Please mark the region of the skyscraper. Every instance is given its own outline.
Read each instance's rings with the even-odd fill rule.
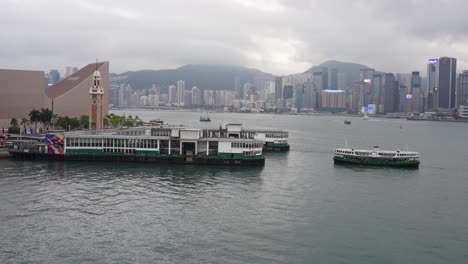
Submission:
[[[468,71],[464,70],[460,75],[459,73],[459,87],[458,92],[459,90],[458,99],[458,105],[456,106],[457,108],[461,105],[468,106]]]
[[[443,57],[439,59],[436,65],[436,91],[437,101],[436,108],[439,110],[450,110],[455,108],[456,75],[456,71],[457,61],[455,58]]]
[[[366,106],[371,102],[372,88],[372,82],[375,71],[374,69],[366,68],[362,68],[364,69],[360,69],[360,80],[361,84],[360,91],[359,108]]]
[[[234,89],[233,89],[237,94],[237,99],[242,99],[243,97],[240,81],[240,78],[236,76],[235,78],[234,76]]]
[[[338,88],[338,72],[336,68],[332,68],[331,70],[330,68],[330,76],[329,89],[333,90],[337,90]]]
[[[50,70],[49,75],[51,79],[51,83],[49,84],[55,84],[59,82],[60,80],[60,74],[58,70]]]
[[[176,103],[181,106],[182,105],[184,105],[185,98],[184,100],[185,92],[185,81],[181,80],[180,80],[178,81],[177,82],[177,101]]]
[[[304,91],[305,89],[303,84],[297,84],[295,88],[295,104],[298,112],[300,112],[303,107],[304,97]]]
[[[195,86],[193,86],[191,92],[192,90],[192,100],[191,100],[193,105],[199,105],[201,104],[200,95],[201,97],[200,92],[200,90]]]
[[[395,104],[394,100],[395,98],[395,78],[394,74],[390,73],[388,73],[384,75],[383,84],[383,95],[384,93],[383,112],[385,113],[389,113],[394,112]]]
[[[177,95],[177,90],[176,86],[172,85],[170,85],[168,89],[169,100],[168,101],[169,105],[177,103],[178,98]]]
[[[275,99],[277,100],[282,99],[283,91],[283,82],[282,77],[276,77],[275,80]]]
[[[329,85],[328,69],[327,67],[323,67],[322,70],[322,90],[328,89]]]
[[[285,87],[284,85],[283,95],[283,99],[289,99],[293,98],[294,92],[294,87],[291,85],[286,85]]]
[[[426,109],[431,110],[435,109],[434,108],[434,90],[436,86],[435,79],[436,81],[436,64],[438,61],[438,59],[431,59],[427,65],[427,85],[424,91],[426,95]]]
[[[411,91],[416,88],[421,88],[421,80],[420,73],[417,71],[413,71],[411,75]]]

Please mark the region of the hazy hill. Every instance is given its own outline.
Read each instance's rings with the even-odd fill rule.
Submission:
[[[330,68],[328,69],[336,68],[338,72],[344,72],[346,75],[347,83],[350,87],[352,84],[352,82],[360,79],[360,69],[367,69],[371,67],[367,67],[369,66],[354,63],[344,62],[334,60],[330,60],[320,64],[312,67],[305,72],[308,73],[313,73],[314,71],[318,71],[325,67]]]
[[[234,78],[239,76],[241,85],[244,83],[249,82],[253,83],[255,78],[274,78],[274,76],[270,74],[262,72],[256,69],[251,69],[243,67],[230,65],[210,64],[189,64],[176,69],[156,70],[149,70],[131,71],[120,74],[113,74],[112,77],[124,76],[128,76],[123,82],[130,84],[133,87],[138,89],[151,88],[152,84],[157,84],[163,87],[170,85],[175,85],[177,80],[184,80],[185,82],[186,89],[196,86],[200,88],[211,89],[233,89],[234,85]]]

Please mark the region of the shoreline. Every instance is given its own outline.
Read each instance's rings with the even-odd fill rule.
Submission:
[[[271,114],[276,115],[309,116],[331,116],[354,117],[364,117],[360,114],[334,113],[319,112],[309,113],[305,113],[275,112],[239,112],[219,111],[215,110],[195,109],[171,108],[137,108],[113,108],[108,111],[123,111],[127,110],[132,111],[154,111],[177,112],[186,112],[201,113],[205,112],[220,113],[225,113],[248,114]],[[390,116],[375,115],[371,115],[370,118],[391,119],[404,119],[410,121],[419,121],[442,122],[465,123],[468,123],[468,119],[430,119],[414,118]]]

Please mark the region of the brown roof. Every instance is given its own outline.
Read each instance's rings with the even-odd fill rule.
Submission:
[[[73,74],[53,85],[47,88],[45,92],[49,98],[54,98],[62,95],[73,89],[75,87],[80,84],[89,77],[93,74],[96,69],[96,63],[92,63],[84,67],[77,72]],[[101,62],[97,64],[99,69],[108,62]],[[91,82],[89,85],[91,86]]]

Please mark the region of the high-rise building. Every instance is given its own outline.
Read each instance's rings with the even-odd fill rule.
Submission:
[[[322,90],[328,89],[329,85],[329,79],[328,75],[329,77],[328,71],[329,71],[327,67],[323,67],[321,73],[322,71]]]
[[[426,86],[424,90],[425,96],[425,105],[426,109],[431,110],[435,109],[434,108],[434,93],[436,86],[436,81],[435,83],[436,77],[436,64],[438,61],[438,59],[431,59],[427,65],[427,81]]]
[[[304,85],[304,101],[303,99],[304,104],[304,108],[311,109],[317,109],[317,97],[318,89],[314,88],[314,85],[312,80],[310,78]]]
[[[178,81],[177,82],[177,102],[176,102],[179,106],[184,105],[185,97],[185,81],[181,80],[180,80]]]
[[[177,91],[177,87],[173,85],[170,85],[168,89],[169,100],[168,101],[169,104],[174,104],[178,103]]]
[[[57,70],[50,70],[49,73],[51,83],[49,84],[55,84],[59,82],[60,80],[60,72]]]
[[[370,68],[364,68],[360,69],[360,81],[363,82],[366,80],[372,80],[372,78],[375,72],[375,70]]]
[[[184,91],[184,106],[188,106],[192,105],[192,92],[190,91]]]
[[[360,81],[361,83],[360,92],[359,107],[360,109],[365,106],[366,106],[371,103],[372,90],[373,86],[372,87],[373,76],[376,70],[368,68],[362,68],[364,69],[360,69]]]
[[[321,101],[320,109],[321,111],[340,112],[344,112],[346,109],[346,92],[342,90],[330,90],[326,89],[328,90],[324,90],[320,91],[321,97],[320,103]]]
[[[240,78],[236,76],[235,78],[234,76],[234,89],[233,89],[237,94],[237,99],[242,99],[243,97],[242,91],[241,87]]]
[[[305,86],[306,85],[300,84],[295,87],[295,104],[298,112],[300,112],[303,107],[304,100],[304,96]]]
[[[207,105],[214,105],[215,103],[215,91],[213,90],[204,90],[204,104]]]
[[[338,70],[336,68],[332,68],[331,70],[330,68],[330,76],[329,89],[333,90],[337,90],[338,88]]]
[[[455,108],[456,78],[456,71],[457,61],[455,58],[443,57],[439,59],[436,65],[436,77],[435,81],[437,86],[435,90],[436,96],[437,97],[436,108],[439,110],[451,110]]]
[[[275,80],[275,99],[277,100],[282,99],[283,93],[283,78],[281,77],[276,77]]]
[[[460,75],[459,73],[459,81],[458,96],[458,100],[457,109],[460,105],[467,106],[468,106],[468,71],[464,70]]]
[[[412,94],[412,90],[416,88],[421,88],[421,80],[420,73],[417,71],[413,71],[411,74],[411,92]]]
[[[294,92],[294,87],[291,85],[286,85],[285,87],[284,85],[283,94],[283,99],[289,99],[293,98]]]
[[[395,98],[395,78],[394,74],[390,73],[388,73],[384,75],[383,84],[383,93],[384,97],[383,106],[383,112],[386,113],[390,113],[394,112],[395,104],[394,100]]]
[[[65,74],[65,78],[71,75],[72,73],[72,66],[66,66]]]
[[[382,74],[374,74],[372,80],[372,84],[371,82],[372,88],[370,98],[370,103],[375,105],[379,108],[380,105],[384,102],[383,95],[383,91],[382,87],[383,81]],[[376,110],[377,112],[381,112],[377,109]]]
[[[361,91],[360,91],[362,86],[361,83],[361,81],[354,81],[353,84],[351,92],[351,98],[350,103],[351,111],[354,112],[359,112],[360,108],[360,106],[363,104],[360,102],[361,98]]]
[[[193,105],[199,105],[201,104],[200,95],[200,89],[199,89],[195,86],[193,86],[191,92],[192,90],[192,100],[191,100]]]
[[[345,72],[338,72],[337,79],[338,77],[337,83],[338,89],[345,90],[349,90],[349,87],[347,83],[347,76]]]
[[[320,91],[320,90],[324,90],[328,89],[328,68],[323,68],[322,71],[317,71],[312,74],[312,80],[314,87]]]

